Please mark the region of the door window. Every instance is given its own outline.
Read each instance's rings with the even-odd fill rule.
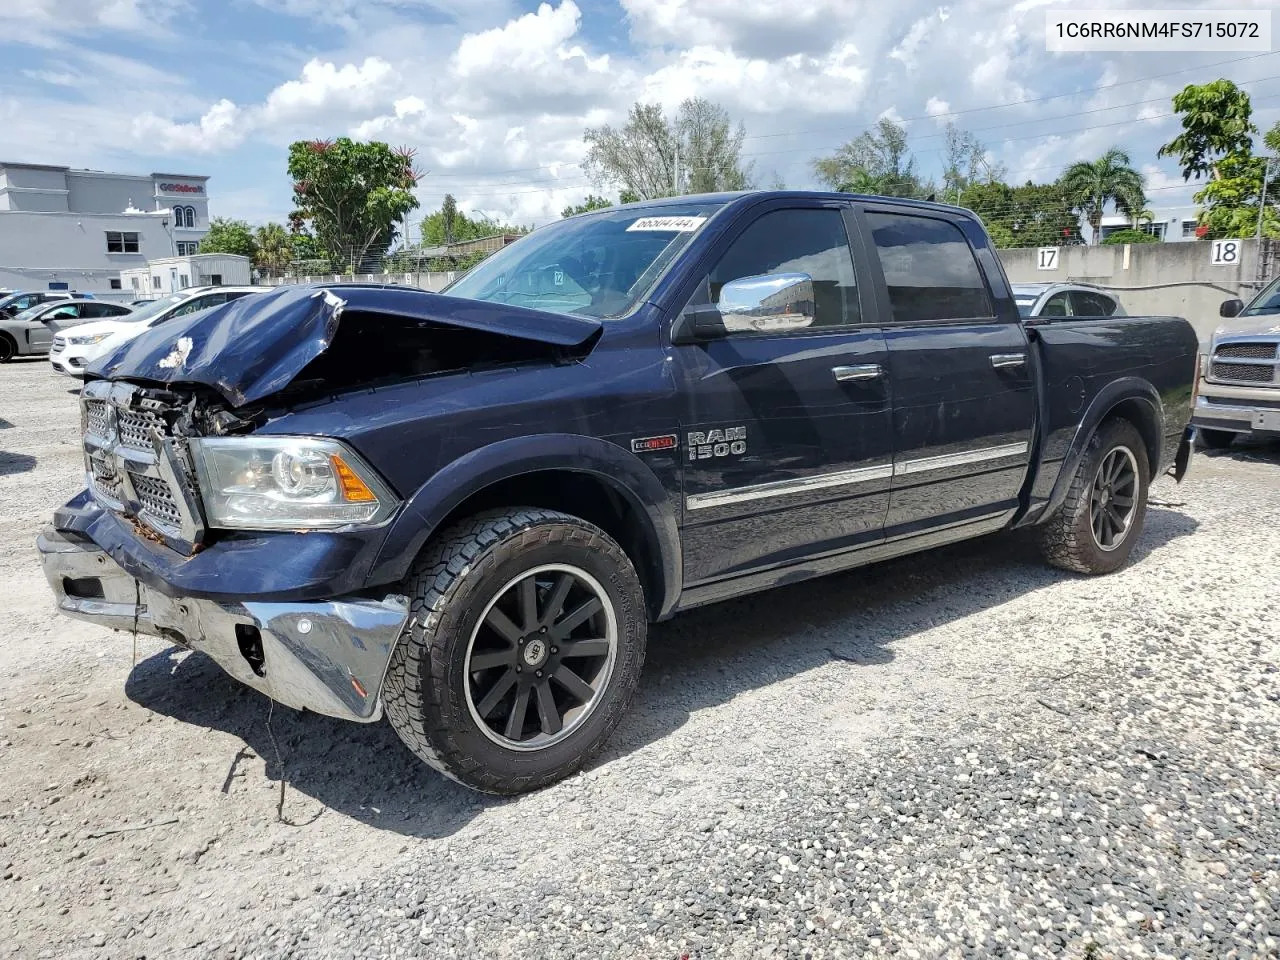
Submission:
[[[1043,317],[1066,317],[1070,316],[1070,312],[1068,308],[1068,294],[1064,291],[1053,295],[1046,302],[1043,308],[1040,310],[1039,315]]]
[[[986,286],[972,251],[959,228],[950,222],[933,218],[892,213],[867,213],[867,219],[883,271],[895,323],[909,323],[992,317],[993,313]]]
[[[1109,297],[1099,293],[1088,291],[1072,291],[1071,296],[1073,316],[1094,317],[1109,317],[1115,312],[1116,302]]]
[[[721,288],[730,281],[776,274],[806,274],[812,281],[814,312],[813,328],[844,326],[860,322],[858,295],[852,258],[841,212],[831,209],[791,209],[766,213],[748,226],[734,242],[708,276],[711,301],[719,304]]]
[[[79,314],[79,309],[75,304],[62,307],[56,308],[46,313],[42,318],[44,320],[53,320],[71,318],[76,318]]]

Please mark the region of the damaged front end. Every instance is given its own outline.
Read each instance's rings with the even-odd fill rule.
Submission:
[[[289,706],[364,722],[380,717],[380,692],[388,662],[408,616],[408,600],[395,592],[365,590],[363,582],[400,497],[371,465],[340,439],[259,432],[262,425],[291,405],[386,383],[488,366],[569,360],[589,350],[600,329],[598,322],[387,287],[294,287],[169,321],[102,361],[81,396],[86,490],[61,509],[37,545],[61,612],[113,628],[155,635],[210,655],[232,676]]]

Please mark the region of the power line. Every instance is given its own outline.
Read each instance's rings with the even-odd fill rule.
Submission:
[[[922,120],[932,120],[1055,100],[1083,96],[1101,90],[1147,82],[1185,73],[1277,55],[1280,51],[1273,51],[1182,68],[1164,73],[1129,80],[1097,85],[1073,92],[999,103],[936,114],[926,114],[896,121],[905,124]],[[502,176],[514,173],[545,171],[547,166],[539,166],[489,171],[470,171],[466,173],[447,173],[427,174],[436,179],[450,179],[460,177],[479,177]],[[782,131],[767,134],[749,135],[744,140],[770,139],[779,137],[848,131],[850,127],[842,125],[837,127]],[[1061,118],[1120,108],[1131,104],[1123,104],[1090,111],[1057,115]],[[1242,81],[1239,85],[1277,78],[1267,77],[1256,80]],[[1161,97],[1135,103],[1142,104],[1169,99]],[[1014,124],[1002,124],[981,129],[993,129]],[[573,162],[563,162],[562,166],[580,166]],[[1042,122],[1037,119],[1019,122]],[[520,179],[519,183],[532,182]]]

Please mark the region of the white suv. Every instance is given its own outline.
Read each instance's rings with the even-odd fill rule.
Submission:
[[[259,286],[219,286],[186,289],[178,293],[155,300],[126,315],[117,318],[78,325],[65,331],[58,331],[56,322],[51,324],[55,332],[50,355],[54,371],[82,379],[89,364],[156,325],[170,319],[213,307],[252,294],[266,292],[274,288]]]

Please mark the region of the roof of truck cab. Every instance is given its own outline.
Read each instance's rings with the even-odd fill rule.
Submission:
[[[684,205],[697,202],[728,203],[749,199],[756,200],[770,199],[847,200],[870,203],[886,203],[929,210],[936,210],[975,216],[972,212],[964,208],[938,202],[872,195],[816,191],[786,190],[765,190],[695,194],[660,198],[621,205],[621,209],[673,205]]]

